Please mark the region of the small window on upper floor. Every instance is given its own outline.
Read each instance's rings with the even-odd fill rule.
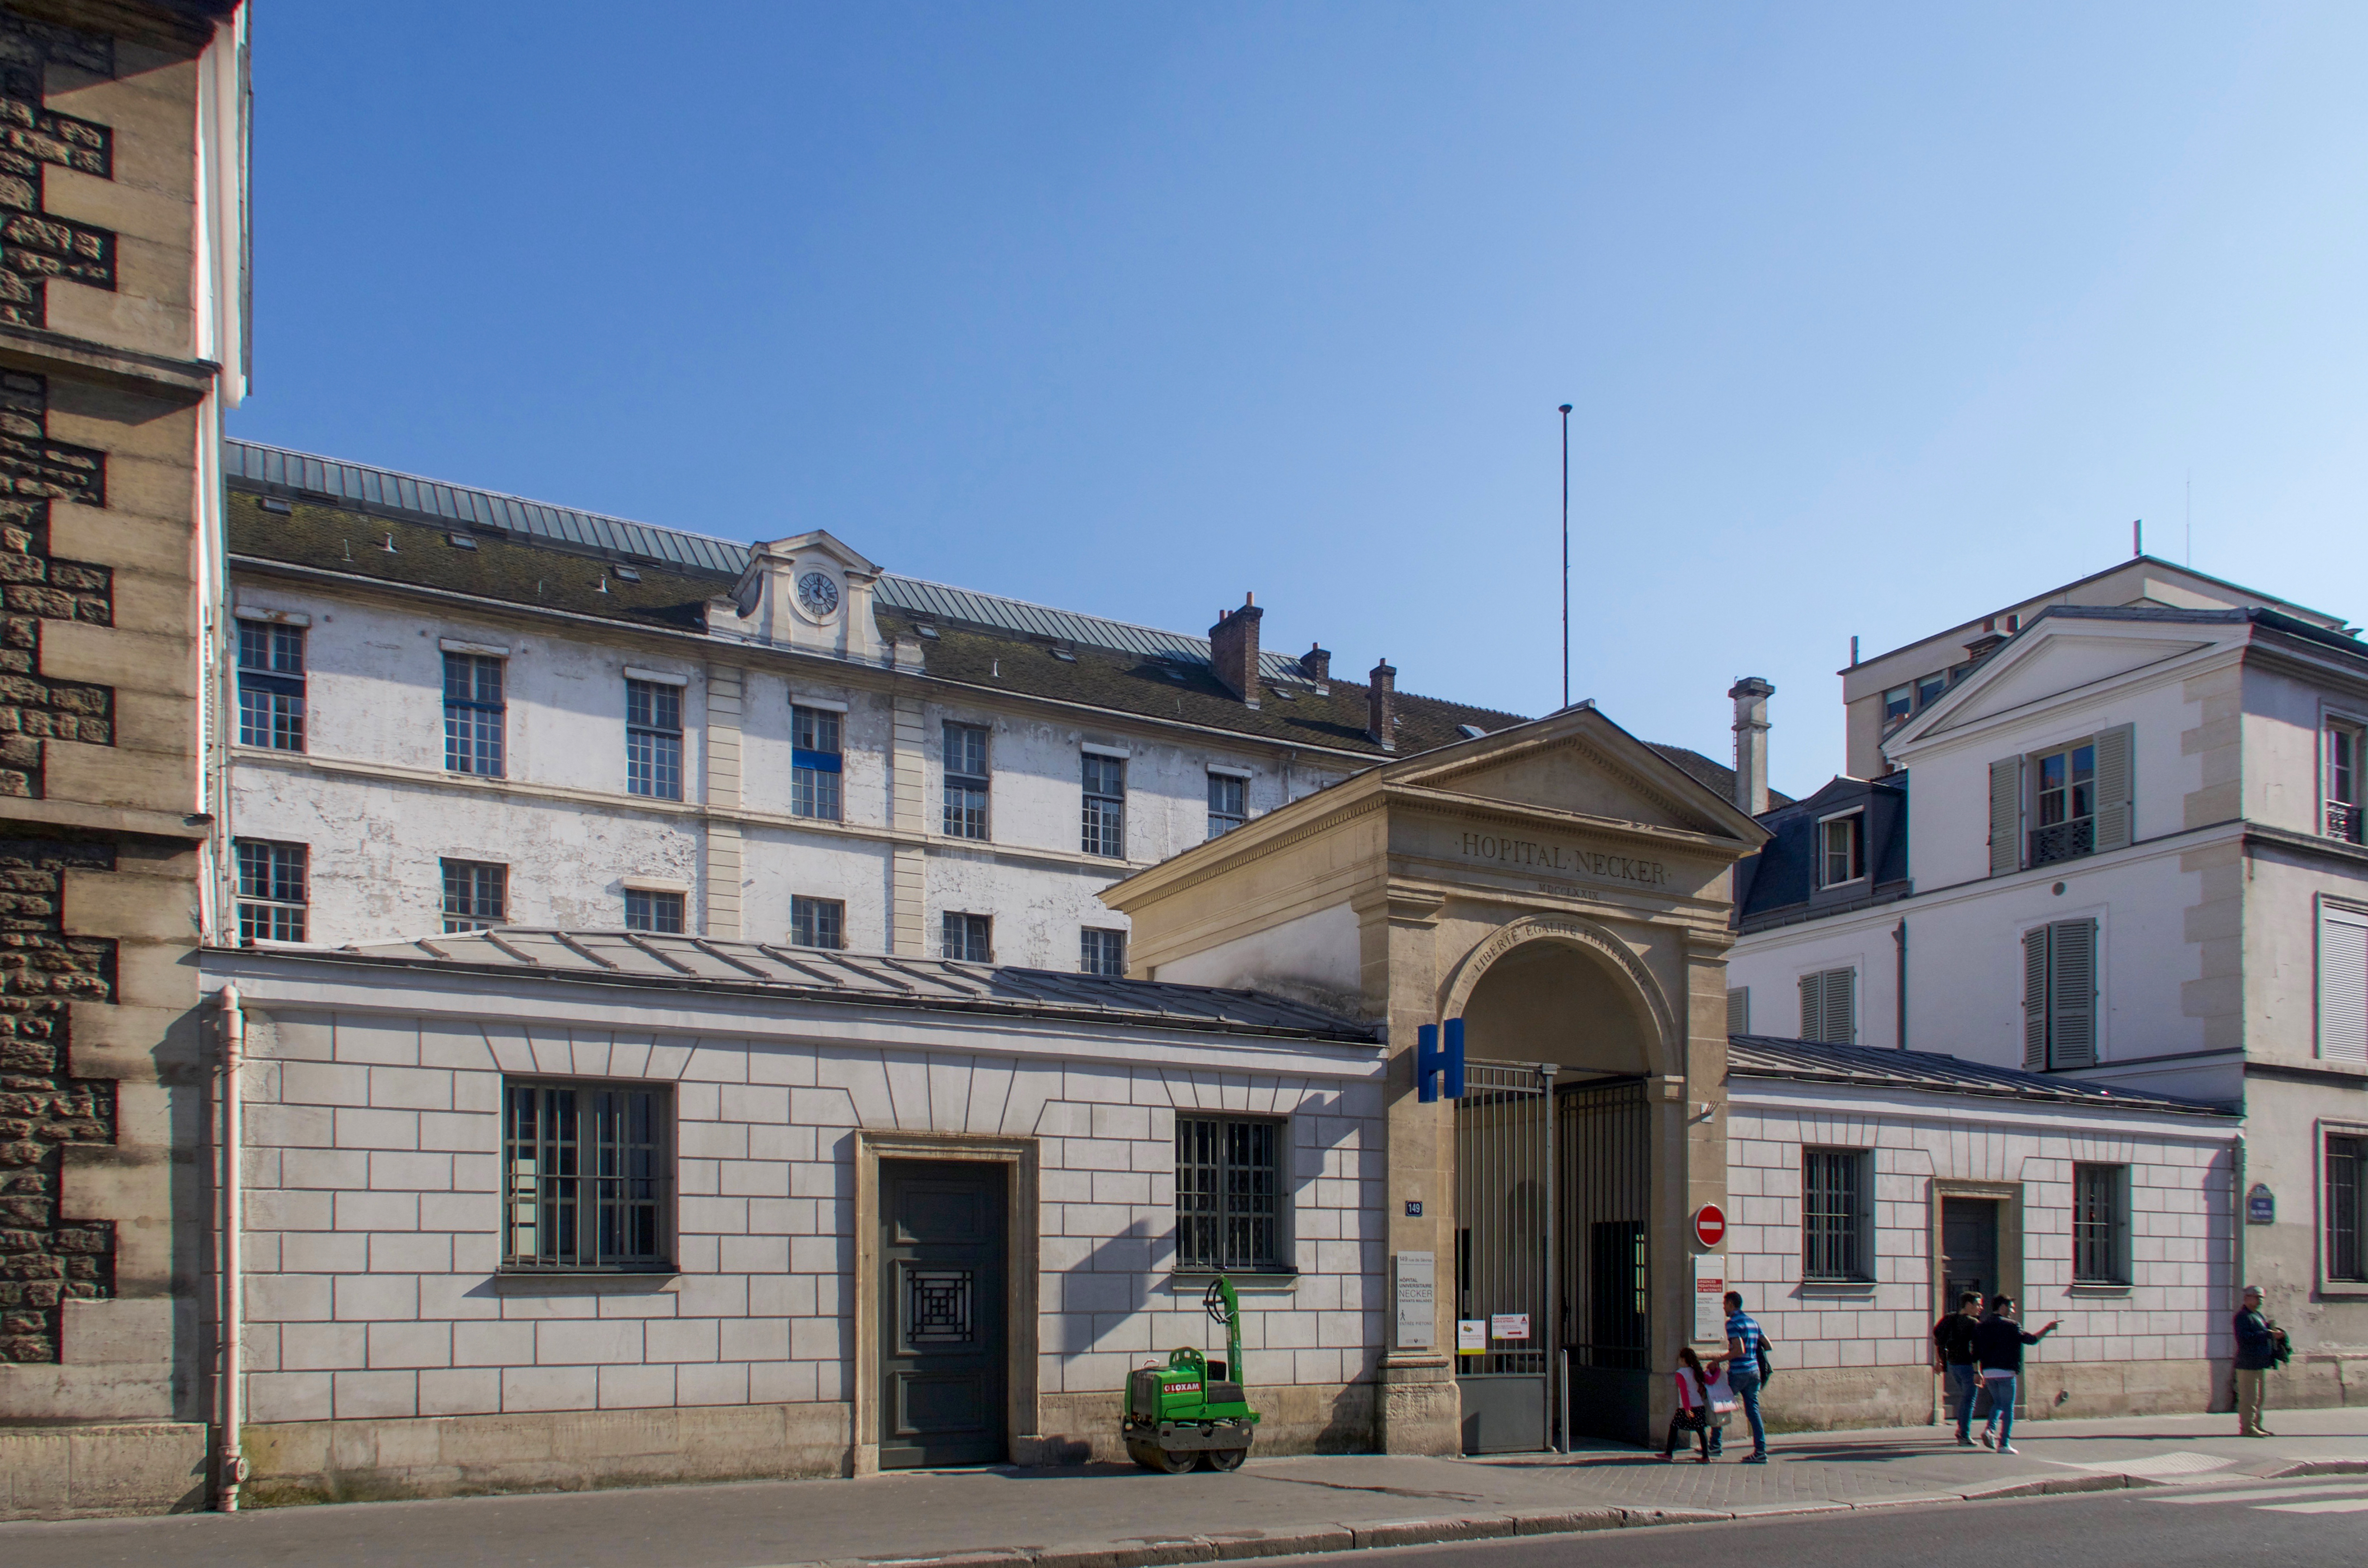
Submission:
[[[1863,812],[1857,811],[1823,820],[1818,824],[1818,887],[1829,888],[1861,880],[1864,876],[1863,857]]]
[[[2326,728],[2326,770],[2324,831],[2327,835],[2355,844],[2363,843],[2363,816],[2362,794],[2364,744],[2368,744],[2368,728],[2354,721],[2330,718]]]
[[[678,801],[683,797],[683,733],[681,716],[681,688],[670,684],[629,678],[626,682],[628,790],[631,794]]]
[[[841,819],[842,745],[842,715],[835,710],[794,704],[792,710],[791,814],[799,817],[836,821]]]
[[[1886,723],[1895,722],[1907,717],[1914,709],[1915,689],[1912,685],[1903,685],[1887,690],[1884,694],[1884,719]]]
[[[446,858],[439,861],[443,897],[443,931],[449,935],[499,926],[507,921],[507,868],[505,864]]]
[[[505,776],[505,661],[500,657],[448,652],[443,655],[445,684],[446,766],[450,772],[496,778]]]
[[[685,931],[686,895],[679,892],[627,888],[624,893],[625,929],[657,934],[681,934]]]
[[[238,741],[240,744],[296,752],[305,750],[305,630],[300,627],[243,619],[237,622],[237,687],[239,711]]]
[[[941,957],[951,960],[982,963],[992,963],[992,917],[985,915],[948,912],[941,916]]]
[[[1915,684],[1917,707],[1920,709],[1936,700],[1946,692],[1950,680],[1949,673],[1944,671],[1920,677]]]
[[[947,836],[985,841],[989,835],[989,736],[986,728],[947,722],[943,727],[944,761],[943,782],[943,832]]]
[[[1208,795],[1207,837],[1214,838],[1243,824],[1247,819],[1246,800],[1247,780],[1236,776],[1211,772],[1207,777]]]
[[[1114,929],[1086,927],[1081,929],[1080,972],[1096,975],[1124,977],[1127,971],[1125,954],[1125,932]]]
[[[240,838],[234,842],[238,928],[241,940],[305,941],[307,937],[307,896],[308,846],[302,844]]]
[[[843,901],[791,895],[790,941],[792,946],[834,950],[844,948],[845,904]]]
[[[1125,759],[1088,753],[1083,755],[1083,799],[1081,848],[1085,854],[1121,859],[1125,855]]]

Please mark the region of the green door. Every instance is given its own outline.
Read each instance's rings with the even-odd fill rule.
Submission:
[[[928,1161],[882,1162],[882,1428],[879,1462],[882,1469],[996,1463],[1008,1458],[1006,1280],[1007,1262],[1006,1167],[996,1165]]]

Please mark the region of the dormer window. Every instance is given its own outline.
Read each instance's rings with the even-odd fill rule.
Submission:
[[[1853,812],[1823,819],[1818,824],[1818,885],[1823,890],[1860,881],[1864,877],[1863,811]]]

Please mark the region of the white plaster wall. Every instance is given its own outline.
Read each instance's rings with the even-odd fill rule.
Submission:
[[[1068,1064],[1002,1055],[782,1045],[740,1040],[259,1009],[251,1033],[247,1111],[248,1414],[256,1422],[845,1400],[853,1365],[854,1137],[856,1127],[1034,1136],[1041,1151],[1040,1386],[1044,1393],[1117,1391],[1127,1370],[1167,1346],[1211,1343],[1197,1281],[1172,1287],[1174,1117],[1199,1108],[1288,1118],[1291,1235],[1301,1277],[1290,1293],[1258,1293],[1243,1326],[1251,1382],[1332,1384],[1371,1376],[1383,1345],[1383,1105],[1378,1081]],[[678,1181],[677,1278],[654,1293],[495,1293],[501,1224],[499,1108],[505,1074],[667,1082],[674,1089]]]
[[[1772,1338],[1780,1367],[1916,1366],[1930,1363],[1929,1331],[1940,1312],[1932,1300],[1931,1188],[1935,1177],[2021,1184],[2023,1247],[2021,1316],[2031,1329],[2060,1318],[2062,1328],[2026,1354],[2033,1362],[2179,1359],[2225,1356],[2232,1301],[2228,1127],[2203,1127],[2190,1134],[2094,1120],[2071,1112],[2000,1113],[1992,1102],[1969,1102],[1960,1110],[1861,1102],[1827,1090],[1772,1096],[1754,1083],[1737,1085],[1728,1124],[1729,1280]],[[1808,1146],[1859,1148],[1874,1152],[1876,1281],[1865,1287],[1803,1283],[1800,1238],[1802,1149]],[[2075,1290],[2072,1280],[2072,1165],[2077,1162],[2130,1167],[2132,1285],[2124,1291]]]
[[[885,695],[802,675],[793,679],[775,671],[751,670],[745,680],[742,777],[743,803],[748,810],[787,815],[791,812],[792,705],[811,699],[848,704],[842,721],[841,822],[848,825],[880,829],[890,825],[889,774],[893,745],[894,704]]]
[[[2368,713],[2368,700],[2341,697],[2283,672],[2254,666],[2247,669],[2244,686],[2244,810],[2248,819],[2301,833],[2323,832],[2325,792],[2324,729],[2330,713],[2357,718]]]
[[[1279,924],[1253,937],[1226,942],[1160,966],[1153,978],[1172,983],[1247,988],[1280,982],[1295,988],[1312,988],[1353,997],[1361,987],[1360,926],[1355,911],[1345,902]]]
[[[745,827],[742,849],[742,937],[753,941],[787,942],[792,895],[841,901],[844,904],[843,941],[850,949],[882,952],[891,946],[888,920],[892,846],[882,840],[766,825]]]

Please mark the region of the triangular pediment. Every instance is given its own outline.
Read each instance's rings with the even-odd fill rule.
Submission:
[[[2176,659],[2211,645],[2210,642],[2192,636],[2134,635],[2085,631],[2051,632],[2013,655],[1975,673],[1967,686],[1930,723],[1917,726],[1920,736],[1940,734]]]
[[[1600,714],[1588,710],[1553,718],[1449,749],[1432,767],[1409,770],[1403,780],[1427,790],[1490,802],[1758,843],[1760,832],[1746,813]]]
[[[775,540],[759,542],[755,548],[755,554],[780,558],[808,559],[820,556],[843,570],[875,575],[881,568],[825,529],[815,529]]]

